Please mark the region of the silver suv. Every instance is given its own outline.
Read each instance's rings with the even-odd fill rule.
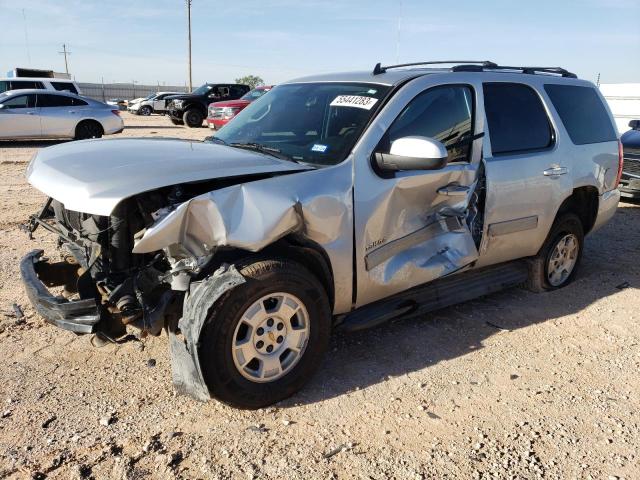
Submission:
[[[595,86],[560,68],[505,67],[489,62],[449,62],[450,68],[432,68],[429,63],[383,67],[378,64],[372,72],[333,74],[299,79],[279,86],[251,104],[207,142],[143,139],[98,140],[45,148],[34,157],[27,172],[29,182],[50,197],[41,213],[30,218],[29,232],[41,225],[59,236],[65,260],[51,265],[37,249],[22,259],[21,273],[33,306],[51,323],[77,333],[97,333],[102,340],[122,337],[133,328],[141,335],[157,335],[166,327],[171,348],[174,386],[200,400],[212,397],[239,407],[256,408],[276,402],[298,391],[320,364],[332,329],[357,330],[403,315],[417,315],[522,283],[537,292],[564,287],[574,278],[583,250],[584,236],[602,226],[615,212],[619,200],[620,146],[611,114]],[[52,286],[64,287],[57,297],[46,289]]]

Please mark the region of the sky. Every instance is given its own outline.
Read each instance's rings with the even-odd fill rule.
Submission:
[[[504,65],[561,66],[594,83],[600,73],[600,83],[640,82],[640,0],[486,0],[482,1],[356,0],[268,0],[258,1],[192,0],[193,86],[206,82],[227,82],[248,74],[258,75],[271,85],[309,74],[355,70],[370,70],[378,62],[389,64],[431,60],[491,60]],[[64,57],[58,53],[65,42],[69,51],[69,71],[78,82],[134,82],[146,84],[184,85],[187,80],[187,21],[185,0],[0,0],[0,77],[16,66],[64,71]]]

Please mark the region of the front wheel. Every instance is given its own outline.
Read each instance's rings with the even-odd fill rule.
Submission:
[[[329,342],[331,314],[327,294],[318,280],[303,266],[295,262],[274,259],[255,262],[239,270],[247,281],[221,297],[210,311],[200,338],[200,360],[204,378],[212,396],[228,404],[242,408],[261,408],[291,396],[306,383],[318,367]]]
[[[181,120],[179,120],[171,118],[171,120],[172,124],[177,126],[178,125],[182,125],[185,123]]]
[[[538,255],[529,260],[529,272],[528,289],[537,292],[552,290],[564,287],[572,281],[575,275],[582,256],[584,241],[584,232],[581,220],[575,214],[565,213],[556,219],[546,240]]]
[[[183,120],[185,125],[191,128],[201,127],[204,118],[201,112],[194,108],[187,110],[183,115]]]
[[[152,111],[152,108],[149,106],[142,106],[139,110],[139,114],[143,116],[147,116],[151,115]]]

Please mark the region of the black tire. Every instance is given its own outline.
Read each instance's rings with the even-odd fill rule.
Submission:
[[[75,139],[78,140],[96,138],[101,138],[104,132],[101,124],[95,121],[91,120],[84,120],[77,125],[75,131]]]
[[[184,124],[190,128],[196,128],[201,127],[204,117],[200,111],[194,108],[190,108],[184,112],[183,116],[183,120]]]
[[[140,107],[140,109],[138,111],[140,115],[145,116],[150,116],[153,111],[151,107],[147,105]]]
[[[185,123],[181,120],[179,120],[171,118],[172,119],[170,119],[173,125],[182,125]]]
[[[238,408],[253,409],[265,407],[293,395],[308,381],[321,363],[321,359],[328,346],[331,324],[331,313],[326,291],[318,280],[303,266],[293,261],[273,259],[257,261],[243,267],[240,271],[247,281],[222,296],[211,309],[200,337],[199,352],[203,376],[212,396],[223,402]],[[235,366],[231,348],[236,327],[247,309],[262,296],[278,292],[285,292],[296,296],[305,305],[309,318],[309,336],[307,344],[297,363],[283,376],[268,383],[258,383],[245,378]]]
[[[566,286],[574,279],[579,267],[582,256],[584,245],[584,232],[582,223],[578,216],[572,213],[565,213],[558,216],[555,221],[544,244],[536,256],[529,259],[529,276],[526,287],[533,292],[541,292],[553,290]],[[578,251],[575,264],[569,275],[559,285],[552,285],[549,280],[549,266],[551,256],[557,244],[568,234],[575,235],[578,245]]]

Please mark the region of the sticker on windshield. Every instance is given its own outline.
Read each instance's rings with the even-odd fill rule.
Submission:
[[[327,145],[318,144],[314,144],[311,149],[311,151],[316,152],[325,153],[328,147]]]
[[[353,95],[340,95],[333,100],[330,105],[333,106],[340,106],[361,108],[366,110],[370,110],[376,103],[378,99],[369,97]]]

